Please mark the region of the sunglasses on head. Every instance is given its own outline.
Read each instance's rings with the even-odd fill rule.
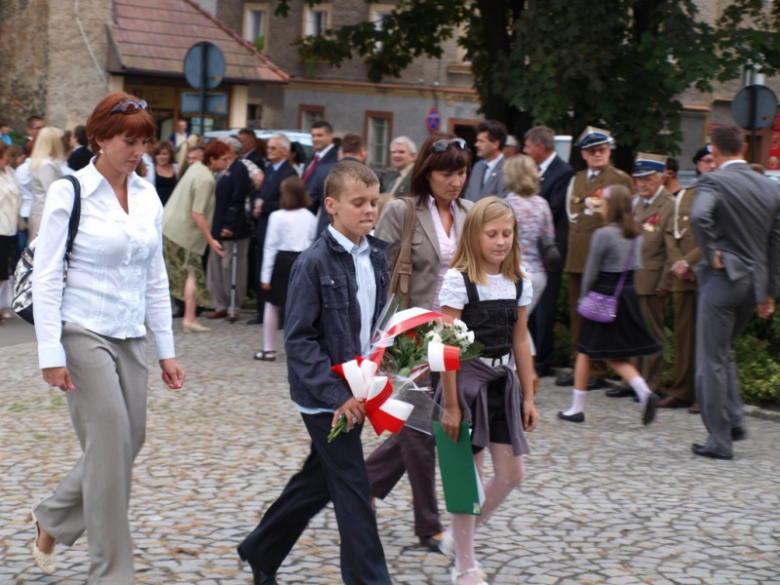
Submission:
[[[453,138],[451,139],[441,139],[434,142],[431,146],[431,151],[435,153],[440,154],[446,152],[451,145],[455,145],[458,150],[466,150],[467,146],[466,141],[462,138]]]
[[[119,113],[126,115],[136,114],[142,110],[145,110],[151,114],[151,109],[148,103],[144,100],[138,100],[127,98],[120,101],[110,112],[111,115]]]

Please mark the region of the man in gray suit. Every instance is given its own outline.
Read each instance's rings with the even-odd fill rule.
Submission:
[[[477,201],[488,196],[494,195],[500,197],[505,196],[506,192],[504,184],[503,171],[504,158],[503,151],[507,137],[507,131],[505,125],[499,121],[487,120],[477,125],[477,138],[475,143],[477,155],[481,160],[474,165],[469,180],[464,196],[466,200]]]
[[[710,434],[704,445],[693,444],[692,450],[695,455],[717,459],[733,459],[733,441],[745,438],[736,364],[731,346],[750,318],[755,307],[760,318],[767,318],[774,312],[774,298],[780,294],[780,191],[774,182],[753,171],[742,158],[743,134],[738,126],[720,126],[712,132],[711,141],[712,154],[719,169],[700,178],[698,184],[698,194],[691,213],[691,224],[704,258],[696,267],[696,275],[700,284],[696,323],[696,390],[703,420]]]

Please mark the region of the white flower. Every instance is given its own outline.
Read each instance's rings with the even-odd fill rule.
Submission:
[[[462,320],[458,319],[453,319],[453,324],[455,328],[461,331],[468,331],[468,327],[467,326]]]
[[[474,342],[475,337],[473,331],[468,331],[466,335],[466,338],[469,344],[475,343]]]
[[[458,342],[459,341],[466,339],[468,334],[467,332],[456,332],[455,334],[455,338]]]

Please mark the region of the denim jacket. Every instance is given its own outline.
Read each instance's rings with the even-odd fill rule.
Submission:
[[[350,254],[325,230],[312,246],[301,254],[293,265],[290,278],[285,321],[285,347],[288,365],[288,376],[292,400],[301,407],[337,409],[353,396],[343,379],[331,370],[332,366],[348,361],[361,353],[360,340],[361,316],[357,296],[357,283],[354,261]],[[390,279],[386,257],[387,242],[367,236],[371,250],[370,257],[374,270],[376,285],[375,312],[370,318],[373,327],[385,303]]]

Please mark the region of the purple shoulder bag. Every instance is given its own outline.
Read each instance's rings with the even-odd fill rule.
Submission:
[[[623,289],[626,277],[633,260],[636,244],[639,237],[637,236],[633,241],[622,273],[615,290],[614,295],[607,295],[593,291],[590,291],[578,302],[577,311],[583,318],[600,323],[611,323],[616,320],[617,314],[618,299]]]

